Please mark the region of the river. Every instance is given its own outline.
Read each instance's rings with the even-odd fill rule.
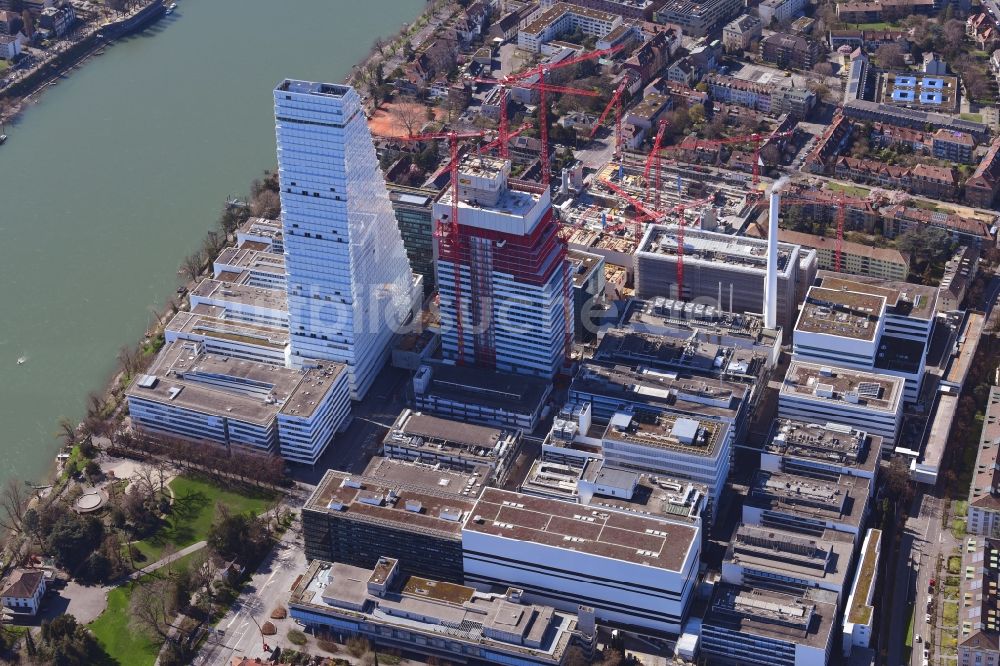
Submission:
[[[251,179],[276,164],[272,88],[283,77],[339,82],[367,53],[377,35],[390,35],[419,15],[425,0],[180,0],[177,11],[143,32],[113,45],[51,88],[7,132],[10,138],[0,152],[0,485],[10,477],[34,480],[43,476],[58,449],[57,424],[61,415],[77,421],[84,415],[87,393],[102,388],[114,370],[118,348],[139,339],[151,321],[152,308],[161,306],[179,283],[176,271],[183,256],[198,247],[206,230],[214,226],[226,196],[246,193]]]

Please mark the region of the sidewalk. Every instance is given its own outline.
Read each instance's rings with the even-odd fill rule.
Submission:
[[[142,568],[128,576],[127,580],[137,580],[143,576],[153,572],[178,560],[185,556],[198,551],[207,546],[207,542],[203,540],[190,545],[180,550],[173,554],[163,558]]]

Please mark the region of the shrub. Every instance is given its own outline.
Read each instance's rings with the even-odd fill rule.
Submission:
[[[297,629],[290,629],[287,633],[287,637],[290,642],[298,646],[302,646],[306,644],[308,640],[307,636],[301,631]]]

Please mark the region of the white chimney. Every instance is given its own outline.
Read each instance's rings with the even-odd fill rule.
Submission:
[[[780,191],[787,179],[782,178],[773,185],[771,192],[769,213],[767,270],[765,286],[763,309],[765,328],[776,328],[777,306],[778,240],[779,231]]]

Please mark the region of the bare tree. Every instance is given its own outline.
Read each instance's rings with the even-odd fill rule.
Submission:
[[[183,278],[188,281],[195,281],[201,274],[205,264],[205,257],[203,251],[199,249],[185,257],[180,267],[180,272]]]
[[[174,613],[171,603],[173,596],[170,592],[170,583],[167,579],[157,578],[141,586],[143,588],[132,595],[129,610],[132,626],[139,631],[165,640],[169,638],[171,623]]]
[[[391,109],[391,115],[395,124],[405,131],[406,135],[415,135],[422,125],[426,116],[426,111],[424,106],[411,97],[405,97],[394,103]]]
[[[0,527],[12,532],[21,533],[23,529],[22,518],[30,500],[29,495],[24,484],[14,478],[9,478],[0,496],[0,509],[3,513],[0,517]]]

